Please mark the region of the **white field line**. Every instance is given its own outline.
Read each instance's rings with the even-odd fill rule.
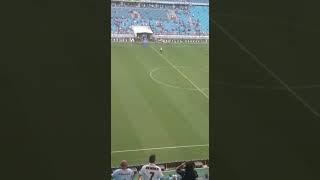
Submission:
[[[208,93],[207,95],[201,88],[200,88],[194,83],[183,73],[173,64],[164,56],[158,52],[155,48],[151,46],[152,49],[158,54],[170,65],[179,73],[187,80],[201,93],[208,99],[209,99]]]
[[[165,147],[151,148],[146,148],[140,149],[128,150],[112,151],[111,154],[121,153],[128,152],[134,152],[145,151],[156,150],[171,149],[186,148],[201,147],[209,146],[209,144],[204,144],[200,145],[194,145],[178,146]]]
[[[173,88],[186,90],[193,91],[198,91],[198,89],[194,88],[189,88],[176,86],[174,85],[168,84],[159,80],[153,76],[153,73],[165,67],[158,67],[153,69],[149,72],[149,74],[150,78],[157,83],[167,87]],[[210,89],[208,88],[200,88],[204,91],[206,92]],[[186,68],[188,67],[186,66],[177,66],[175,67],[182,68]],[[187,68],[192,68],[193,67],[189,67]]]
[[[270,69],[261,61],[258,58],[258,57],[249,50],[241,43],[235,38],[227,31],[224,28],[224,27],[219,24],[215,21],[213,19],[213,22],[228,38],[236,44],[237,44],[240,49],[246,53],[259,65],[274,78],[290,93],[307,108],[319,119],[320,119],[320,115],[306,100],[301,97],[287,84],[277,75]]]

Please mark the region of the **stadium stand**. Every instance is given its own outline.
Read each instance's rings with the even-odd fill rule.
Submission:
[[[148,0],[148,2],[175,2],[190,3],[198,3],[209,4],[209,0]],[[122,1],[120,0],[112,0],[115,1]],[[144,1],[142,0],[141,0],[142,2]]]
[[[208,35],[209,31],[209,6],[176,5],[172,4],[150,4],[146,3],[128,4],[120,4],[112,3],[111,22],[111,29],[112,33],[119,34],[128,34],[132,33],[132,29],[130,27],[134,25],[139,25],[150,26],[154,34],[170,35]]]

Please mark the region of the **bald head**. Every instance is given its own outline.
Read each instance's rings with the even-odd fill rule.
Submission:
[[[128,162],[126,160],[122,160],[120,163],[121,170],[122,169],[126,169],[128,166]]]

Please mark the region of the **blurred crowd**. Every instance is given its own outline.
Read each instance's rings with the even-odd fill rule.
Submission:
[[[132,33],[131,26],[136,25],[141,25],[150,26],[154,33],[155,34],[163,34],[186,35],[207,35],[209,31],[208,26],[208,14],[202,15],[201,17],[201,12],[203,8],[209,8],[207,7],[201,7],[185,5],[171,5],[167,4],[147,3],[112,3],[111,27],[112,33],[124,34],[128,33]],[[200,19],[204,18],[204,22],[202,25]]]

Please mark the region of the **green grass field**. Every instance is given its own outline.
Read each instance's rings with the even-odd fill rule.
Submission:
[[[141,164],[146,163],[150,154],[154,152],[157,156],[157,162],[167,162],[183,160],[200,159],[208,159],[209,131],[209,58],[208,54],[209,50],[208,45],[203,44],[195,45],[163,45],[164,54],[159,54],[160,45],[152,44],[145,48],[138,44],[134,45],[130,44],[112,44],[112,87],[112,109],[111,113],[112,119],[112,166],[118,166],[119,161],[123,159],[128,160],[129,164]]]

